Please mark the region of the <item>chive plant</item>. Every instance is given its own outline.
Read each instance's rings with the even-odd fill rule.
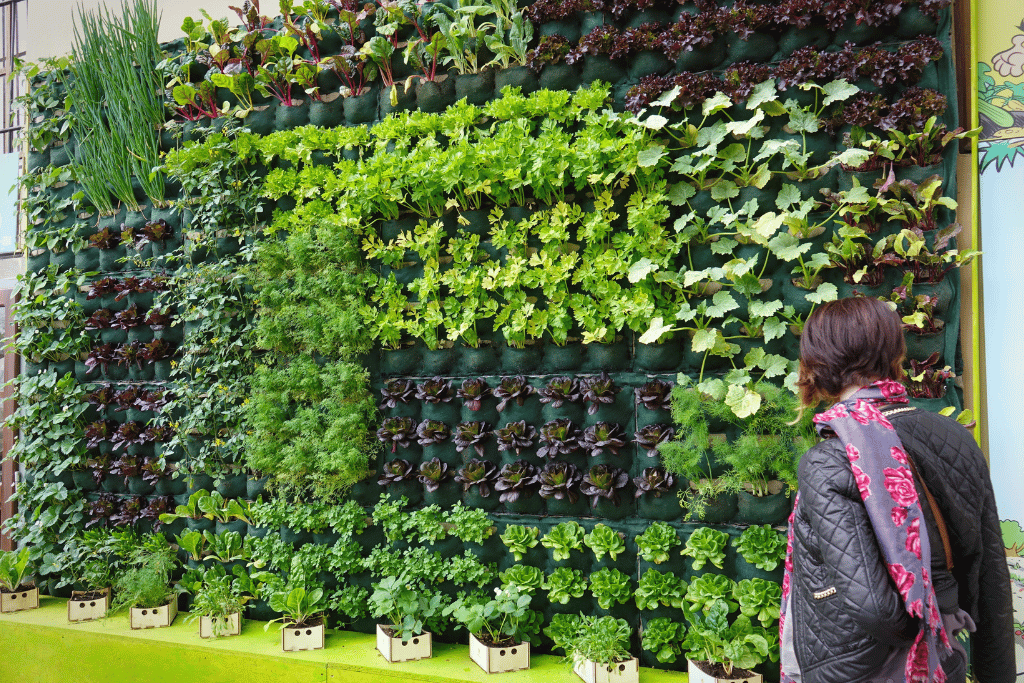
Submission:
[[[164,121],[163,103],[158,94],[161,85],[156,65],[161,57],[155,0],[134,0],[133,4],[126,5],[121,18],[114,17],[107,8],[91,12],[79,9],[79,20],[74,29],[74,56],[66,82],[69,104],[76,112],[71,126],[78,140],[78,149],[70,158],[76,174],[90,200],[103,213],[113,213],[115,198],[134,211],[139,208],[132,187],[132,175],[150,199],[157,204],[164,201],[164,177],[153,170],[159,165],[158,128]]]

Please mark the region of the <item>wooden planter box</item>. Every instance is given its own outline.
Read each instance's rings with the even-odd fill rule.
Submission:
[[[132,629],[143,629],[169,627],[173,622],[177,615],[177,600],[172,598],[168,604],[154,608],[132,608],[130,611],[130,625]]]
[[[400,637],[390,637],[384,630],[382,626],[378,624],[376,629],[377,641],[377,648],[389,663],[417,660],[432,657],[432,633],[424,632],[403,643]]]
[[[689,683],[763,683],[763,678],[761,674],[754,674],[748,677],[722,678],[718,678],[703,671],[691,660],[687,659],[687,670]]]
[[[587,683],[639,683],[639,663],[637,658],[633,658],[613,665],[610,672],[606,665],[598,663],[585,659],[580,659],[575,662],[573,670],[577,675]]]
[[[525,642],[511,646],[499,647],[486,645],[470,633],[469,640],[469,646],[470,658],[487,673],[498,673],[530,669],[530,644]]]
[[[216,635],[213,629],[213,622],[212,618],[204,616],[200,618],[199,629],[199,634],[201,638],[208,638],[220,636],[223,637],[236,635],[240,635],[241,631],[241,614],[236,612],[227,617],[226,630]]]
[[[0,593],[0,613],[7,613],[39,608],[39,592],[37,587],[33,587],[28,589],[24,589],[10,593]]]
[[[325,627],[323,623],[313,626],[297,626],[293,624],[286,624],[282,631],[282,650],[288,652],[323,649],[325,641]]]
[[[78,622],[96,620],[104,617],[109,607],[111,590],[108,586],[102,592],[102,596],[97,598],[83,599],[89,592],[81,591],[73,591],[71,599],[67,602],[68,622]]]

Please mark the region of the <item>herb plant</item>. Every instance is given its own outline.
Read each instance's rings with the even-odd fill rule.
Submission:
[[[542,618],[540,613],[530,609],[531,595],[520,592],[515,586],[495,589],[495,598],[491,600],[474,599],[469,596],[457,600],[450,605],[444,608],[444,616],[450,616],[485,644],[493,647],[500,646],[511,646],[527,641],[537,640],[539,634]]]
[[[374,585],[374,591],[369,600],[371,614],[376,617],[384,617],[394,637],[399,637],[404,642],[408,642],[412,637],[423,633],[426,621],[441,613],[442,595],[432,594],[423,587],[411,583],[405,574],[388,577]]]
[[[608,616],[602,617],[584,616],[576,633],[566,646],[566,652],[572,660],[585,659],[604,666],[609,672],[614,664],[631,659],[629,644],[631,629],[627,621]]]

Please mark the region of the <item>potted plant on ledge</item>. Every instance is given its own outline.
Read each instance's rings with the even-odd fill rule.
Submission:
[[[199,622],[199,634],[201,638],[207,638],[237,635],[241,633],[242,612],[246,598],[240,592],[230,576],[224,573],[222,567],[218,566],[205,571],[199,584],[194,590],[192,603],[189,615],[186,619],[186,623]]]
[[[639,679],[639,663],[637,658],[631,656],[629,650],[631,629],[626,620],[608,616],[602,617],[591,617],[583,616],[575,633],[568,638],[564,647],[573,664],[573,671],[587,683],[637,683]]]
[[[468,596],[453,603],[444,610],[444,616],[452,616],[469,631],[470,658],[488,673],[498,673],[528,669],[530,665],[530,641],[539,635],[542,617],[540,613],[530,609],[531,595],[520,592],[516,586],[496,589],[496,597],[490,601],[479,596]]]
[[[325,623],[321,614],[326,606],[323,589],[317,586],[308,590],[302,585],[289,589],[284,589],[272,593],[268,601],[271,609],[283,615],[276,620],[281,620],[282,650],[288,652],[319,649],[323,649],[325,640]],[[266,631],[272,621],[263,626]]]
[[[388,662],[402,662],[432,657],[432,636],[425,629],[426,620],[440,614],[442,595],[431,595],[423,586],[413,584],[404,574],[394,577],[389,577],[374,585],[374,591],[369,600],[370,612],[376,617],[386,617],[388,621],[384,624],[377,624],[377,648]]]
[[[164,543],[147,544],[135,552],[131,568],[116,578],[114,586],[115,595],[109,613],[113,614],[128,609],[131,629],[139,629],[169,627],[177,616],[177,601],[171,586],[171,576],[176,564],[175,556],[162,537],[154,536]]]
[[[19,551],[0,552],[0,613],[6,613],[38,608],[39,604],[39,596],[38,589],[35,584],[26,580],[29,568],[29,550],[26,546]]]

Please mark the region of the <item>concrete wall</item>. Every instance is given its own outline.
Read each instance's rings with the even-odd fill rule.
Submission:
[[[27,4],[27,19],[20,32],[21,46],[30,61],[69,53],[73,34],[73,23],[80,5],[89,10],[97,8],[105,4],[116,13],[122,5],[122,0],[109,0],[105,3],[100,0],[30,0]],[[242,0],[156,0],[161,13],[160,41],[172,40],[181,36],[180,25],[187,15],[199,20],[201,16],[199,10],[204,9],[214,18],[228,17],[236,24],[237,17],[228,5],[242,6]],[[266,1],[262,4],[265,15],[276,14],[277,2]]]

